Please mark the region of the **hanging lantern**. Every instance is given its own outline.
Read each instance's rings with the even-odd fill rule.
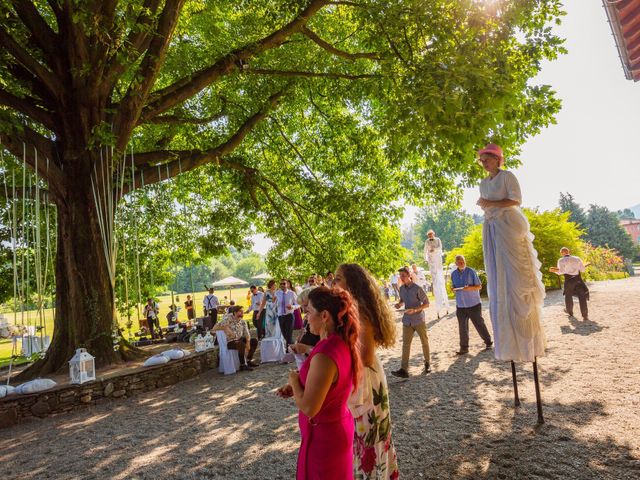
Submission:
[[[96,379],[95,374],[95,366],[94,357],[89,354],[85,348],[78,348],[73,358],[69,361],[70,369],[70,378],[72,384],[82,384]]]

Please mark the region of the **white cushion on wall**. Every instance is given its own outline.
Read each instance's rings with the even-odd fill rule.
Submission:
[[[165,364],[169,362],[169,358],[161,354],[157,355],[155,355],[149,358],[144,362],[143,366],[147,367]]]
[[[24,383],[15,388],[15,393],[22,394],[28,394],[35,393],[53,388],[58,384],[50,379],[37,379]]]
[[[173,349],[165,351],[160,354],[166,357],[170,360],[175,360],[183,358],[185,355],[184,351],[181,349]]]
[[[16,393],[15,391],[15,387],[8,385],[0,385],[0,398],[4,398],[5,396],[10,395]]]

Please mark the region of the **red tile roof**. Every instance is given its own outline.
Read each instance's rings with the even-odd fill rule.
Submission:
[[[625,74],[626,78],[636,81],[640,81],[640,0],[603,0],[603,2],[614,36]]]

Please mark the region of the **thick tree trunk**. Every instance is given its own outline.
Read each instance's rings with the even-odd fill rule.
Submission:
[[[39,360],[21,374],[21,379],[66,370],[69,361],[77,348],[84,347],[96,358],[96,368],[138,356],[136,351],[123,341],[120,349],[114,351],[112,334],[115,312],[113,292],[103,245],[103,241],[89,175],[65,175],[67,198],[58,204],[58,234],[56,268],[56,311],[52,341],[44,359]]]

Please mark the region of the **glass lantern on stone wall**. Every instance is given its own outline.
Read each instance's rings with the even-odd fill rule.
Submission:
[[[85,348],[78,348],[74,356],[69,362],[71,384],[82,384],[96,379],[95,374],[95,358],[89,354]]]

